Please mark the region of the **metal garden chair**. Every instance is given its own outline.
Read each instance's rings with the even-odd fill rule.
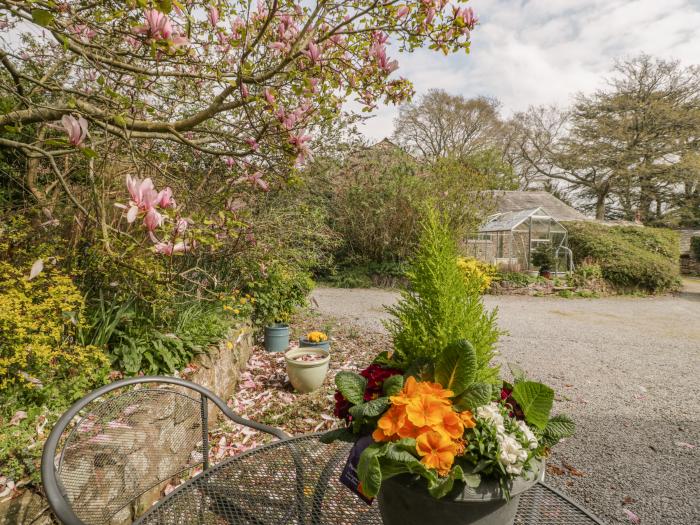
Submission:
[[[41,475],[47,499],[56,517],[65,525],[129,524],[152,503],[169,480],[185,477],[196,469],[209,470],[208,422],[218,409],[232,422],[284,439],[290,437],[281,430],[240,417],[228,408],[225,402],[204,387],[179,378],[151,376],[120,380],[94,391],[74,404],[56,423],[44,447],[41,465]]]

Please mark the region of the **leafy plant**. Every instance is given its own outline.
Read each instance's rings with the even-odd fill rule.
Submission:
[[[486,313],[481,296],[482,280],[474,275],[466,276],[455,263],[458,257],[456,244],[444,218],[434,210],[428,210],[422,225],[421,239],[415,255],[409,262],[406,274],[409,282],[409,287],[401,292],[401,299],[398,304],[387,309],[392,318],[385,324],[393,339],[396,362],[406,364],[424,360],[436,359],[451,342],[459,340],[468,340],[475,348],[477,369],[476,374],[479,381],[494,381],[499,369],[489,366],[500,333],[496,326],[496,311]]]
[[[533,265],[540,268],[540,271],[550,271],[554,267],[555,263],[554,248],[549,244],[540,244],[532,254],[531,261]]]

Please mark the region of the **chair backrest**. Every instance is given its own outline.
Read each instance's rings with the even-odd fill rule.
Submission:
[[[210,400],[223,409],[228,409],[223,401],[199,385],[175,378],[146,377],[119,381],[95,391],[76,403],[59,420],[46,443],[42,460],[42,479],[50,505],[60,520],[68,525],[129,524],[143,509],[137,508],[157,499],[164,484],[173,478],[187,477],[194,469],[208,468],[208,404]]]

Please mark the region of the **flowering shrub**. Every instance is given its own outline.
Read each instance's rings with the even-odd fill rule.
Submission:
[[[486,291],[489,287],[498,273],[496,268],[493,266],[473,258],[465,257],[459,257],[457,260],[457,267],[463,272],[465,279],[469,281],[473,280],[479,283],[479,288],[482,293]]]
[[[0,397],[3,401],[0,410],[0,475],[17,481],[28,477],[38,482],[41,446],[48,433],[47,425],[53,422],[67,406],[89,390],[103,383],[108,373],[108,357],[96,346],[76,344],[75,340],[76,332],[83,324],[83,297],[68,276],[48,266],[30,279],[30,268],[16,267],[1,261],[0,266]]]

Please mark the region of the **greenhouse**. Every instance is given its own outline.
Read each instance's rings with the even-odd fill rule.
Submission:
[[[510,271],[525,271],[534,269],[531,261],[533,253],[544,247],[551,247],[556,256],[556,269],[560,270],[568,268],[571,263],[570,251],[567,246],[567,230],[557,221],[541,208],[535,208],[491,215],[478,232],[469,236],[466,242],[466,250],[468,255]]]

